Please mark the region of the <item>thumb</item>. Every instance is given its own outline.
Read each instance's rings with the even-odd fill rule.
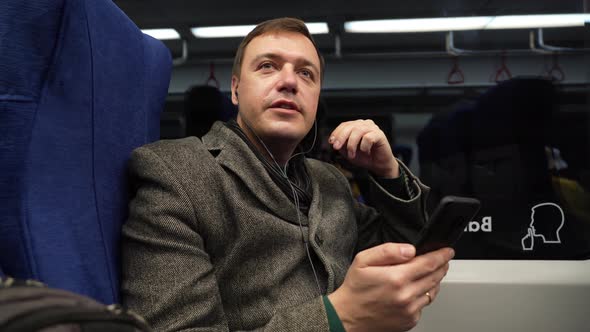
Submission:
[[[357,254],[352,264],[360,268],[371,266],[380,266],[401,264],[410,260],[415,257],[416,251],[413,245],[401,243],[386,243],[362,251]]]

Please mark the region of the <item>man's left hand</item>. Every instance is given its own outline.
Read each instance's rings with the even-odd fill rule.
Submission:
[[[343,156],[352,164],[367,169],[377,176],[385,178],[397,178],[399,175],[399,165],[393,154],[387,138],[382,130],[371,120],[355,120],[341,123],[330,135],[329,142],[333,149],[337,150]]]

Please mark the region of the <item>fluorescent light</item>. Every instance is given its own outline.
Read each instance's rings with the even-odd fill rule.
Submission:
[[[246,35],[255,28],[255,25],[241,25],[237,26],[226,26],[204,27],[197,27],[191,28],[191,31],[194,36],[198,38],[212,38],[235,37],[242,37]]]
[[[345,22],[344,27],[345,31],[351,33],[397,33],[420,32],[452,31],[469,30],[513,29],[546,28],[584,26],[584,22],[590,22],[590,14],[550,14],[546,15],[490,16],[466,17],[438,18],[401,19],[354,21]]]
[[[240,25],[238,26],[225,26],[203,27],[197,27],[191,28],[191,31],[194,36],[198,38],[214,38],[237,37],[245,37],[248,33],[254,29],[256,25]],[[324,34],[329,32],[327,23],[323,22],[318,22],[316,23],[306,23],[306,25],[309,30],[311,34]]]
[[[396,33],[419,32],[447,31],[470,30],[474,30],[483,29],[492,19],[492,17],[485,16],[481,17],[464,17],[442,18],[403,19],[356,21],[345,22],[344,26],[345,32],[358,33]]]
[[[325,34],[329,33],[329,31],[328,24],[324,22],[316,22],[314,23],[305,23],[308,29],[311,34]]]
[[[550,15],[526,15],[504,16],[495,16],[485,29],[515,29],[538,28],[546,28],[567,27],[584,26],[585,21],[590,20],[590,14],[552,14]]]
[[[157,39],[161,40],[165,40],[180,39],[180,36],[178,32],[174,29],[145,29],[140,31],[144,32],[143,33],[151,36]]]

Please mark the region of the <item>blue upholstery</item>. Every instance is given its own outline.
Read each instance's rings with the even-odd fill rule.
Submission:
[[[121,223],[126,219],[128,198],[126,178],[126,163],[132,149],[159,138],[159,117],[166,97],[171,71],[171,56],[163,44],[143,34],[111,0],[1,0],[0,6],[0,189],[0,265],[6,274],[16,277],[38,279],[53,287],[62,288],[88,295],[106,303],[118,302],[119,239]]]

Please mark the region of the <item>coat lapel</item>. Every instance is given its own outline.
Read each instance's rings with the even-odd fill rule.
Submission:
[[[314,236],[321,222],[323,217],[321,213],[322,200],[322,196],[320,193],[320,186],[319,181],[312,176],[311,178],[312,190],[312,199],[309,210],[308,214],[309,218],[305,217],[305,220],[309,222],[309,232],[310,236]],[[310,177],[313,173],[309,164],[306,159],[306,166],[310,172]]]
[[[222,122],[216,122],[210,131],[202,139],[204,144],[210,152],[217,155],[216,160],[223,167],[237,175],[243,182],[246,189],[274,214],[291,223],[297,224],[297,214],[295,206],[274,182],[264,167],[262,163],[250,149],[248,145],[230,129],[225,126]],[[300,215],[302,224],[307,224],[307,216]]]

